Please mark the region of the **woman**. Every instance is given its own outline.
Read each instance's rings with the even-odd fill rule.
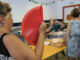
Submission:
[[[60,22],[56,19],[57,20],[50,19],[50,24],[48,25],[51,25],[47,28],[46,33],[50,34],[51,33],[57,32],[59,29],[63,29],[65,26],[62,22]]]
[[[55,36],[53,36],[56,31],[57,33],[60,29],[60,31],[64,29],[65,27],[65,25],[61,22],[60,22],[57,20],[50,19],[50,24],[48,25],[50,25],[46,30],[46,36],[49,38],[53,38]]]
[[[80,60],[80,10],[77,8],[76,8],[72,10],[71,15],[73,19],[69,22],[67,29],[67,34],[66,32],[65,40],[67,43],[67,53],[71,60],[76,60],[77,57],[78,59],[79,60]],[[67,38],[68,40],[69,41],[66,40]],[[69,38],[68,39],[68,37],[69,37]]]
[[[5,2],[0,1],[0,60],[9,60],[10,58],[8,57],[12,57],[13,59],[14,60],[41,60],[42,55],[43,51],[44,44],[45,34],[44,34],[46,30],[46,25],[43,21],[40,27],[39,33],[39,37],[37,42],[36,47],[34,51],[25,44],[16,36],[10,33],[10,29],[11,29],[13,23],[11,11],[11,8],[8,3],[3,3]]]

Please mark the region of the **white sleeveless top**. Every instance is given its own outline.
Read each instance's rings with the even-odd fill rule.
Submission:
[[[11,57],[7,57],[3,55],[0,54],[0,60],[15,60]]]

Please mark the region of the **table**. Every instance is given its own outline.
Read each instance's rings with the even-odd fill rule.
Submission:
[[[66,49],[66,46],[62,46],[61,48],[57,48],[53,46],[49,45],[44,45],[44,50],[43,54],[42,59],[43,60],[53,55],[55,55],[62,51]],[[46,40],[47,42],[51,42],[51,40]]]

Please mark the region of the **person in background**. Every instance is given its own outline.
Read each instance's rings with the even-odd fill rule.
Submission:
[[[64,30],[62,29],[66,26],[61,22],[60,22],[56,19],[57,20],[50,19],[50,23],[49,26],[46,31],[47,34],[45,35],[49,35],[55,33],[53,32],[58,32],[60,30]]]
[[[70,22],[68,24],[67,31],[64,39],[65,41],[66,44],[67,42],[67,54],[70,58],[72,60],[76,60],[76,58],[79,60],[80,60],[80,10],[77,8],[73,9],[71,12],[71,17],[74,19],[70,20]]]
[[[59,30],[63,30],[66,26],[65,25],[61,20],[61,22],[56,19],[55,22],[58,26],[57,30],[58,28],[57,32]]]
[[[54,24],[54,20],[52,19],[50,19],[49,27],[46,29],[46,31],[48,34],[51,30]]]
[[[9,4],[5,2],[0,1],[0,60],[41,60],[42,55],[43,53],[44,43],[45,37],[46,25],[43,21],[41,24],[39,31],[39,37],[36,45],[34,51],[24,43],[16,36],[10,33],[10,30],[13,24],[13,21],[11,12],[11,8]]]

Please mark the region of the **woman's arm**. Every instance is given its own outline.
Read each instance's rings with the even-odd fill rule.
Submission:
[[[50,32],[50,31],[53,26],[54,25],[50,25],[46,30],[46,32]]]
[[[47,34],[51,35],[49,34],[54,34],[55,31],[52,31]]]
[[[70,22],[69,22],[67,27],[67,31],[65,37],[64,36],[65,44],[67,43],[68,36],[69,38],[70,30]]]
[[[38,39],[36,47],[34,51],[24,43],[17,37],[15,35],[11,34],[5,36],[3,41],[10,54],[14,59],[15,60],[40,60],[42,56],[44,43],[45,35],[44,34],[46,30],[46,24],[44,23],[42,23],[40,28],[41,30],[40,29],[40,34]]]
[[[57,20],[54,21],[59,24],[60,24],[60,28],[62,28],[66,26],[61,22],[60,22]]]
[[[46,32],[50,32],[51,28],[53,27],[54,21],[52,18],[50,21],[50,25],[46,30]]]
[[[39,35],[38,41],[36,47],[34,51],[35,53],[39,59],[40,60],[41,60],[41,58],[43,54],[44,43],[45,37],[45,33],[47,26],[43,27],[43,25],[41,24],[39,32],[40,32]],[[44,24],[45,26],[45,23]]]
[[[61,29],[65,27],[66,26],[62,23],[60,23],[60,27]]]

